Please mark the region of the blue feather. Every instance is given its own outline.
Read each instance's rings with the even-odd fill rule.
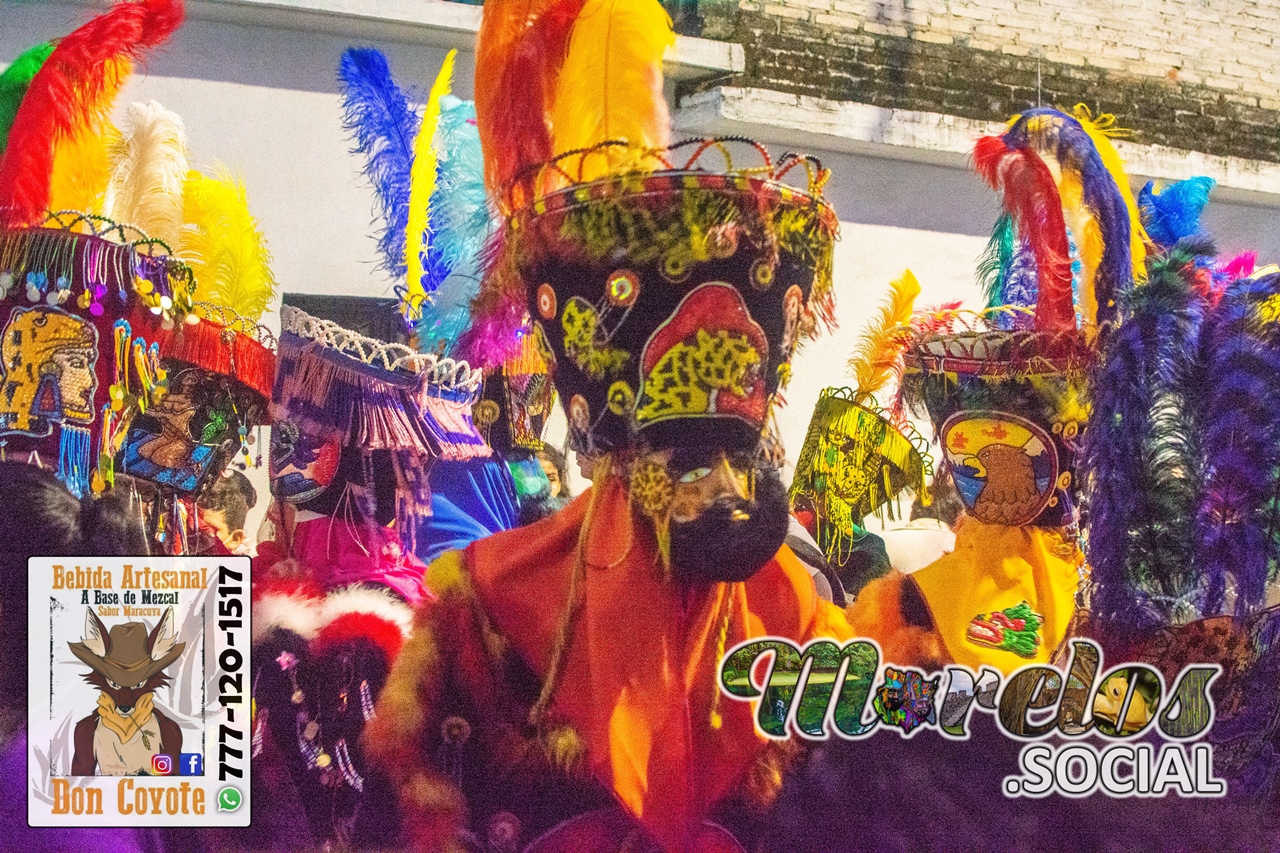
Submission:
[[[404,258],[414,144],[421,118],[409,104],[408,98],[394,83],[386,57],[374,48],[350,48],[344,54],[339,65],[339,79],[343,98],[344,126],[353,136],[356,146],[352,151],[366,157],[364,173],[373,185],[377,197],[378,221],[381,232],[378,238],[378,247],[383,260],[380,266],[394,278],[401,279],[407,274]]]
[[[1148,182],[1138,195],[1138,204],[1142,220],[1149,237],[1163,248],[1168,249],[1184,238],[1199,235],[1201,231],[1200,218],[1216,182],[1212,178],[1200,176],[1191,178],[1168,185],[1157,191],[1154,182]]]
[[[436,135],[438,150],[438,181],[431,199],[423,287],[429,296],[416,327],[420,348],[450,356],[459,337],[471,324],[470,305],[478,292],[483,268],[482,252],[494,229],[494,218],[485,192],[483,159],[473,104],[448,95],[442,102],[441,116]]]

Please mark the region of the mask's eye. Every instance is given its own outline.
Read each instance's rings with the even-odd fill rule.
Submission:
[[[119,684],[109,679],[107,679],[108,686],[113,689],[117,690],[122,689]]]
[[[710,467],[701,467],[690,471],[681,476],[679,482],[685,484],[694,483],[710,475],[712,470]]]

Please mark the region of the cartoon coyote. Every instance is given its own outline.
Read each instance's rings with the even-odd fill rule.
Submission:
[[[109,630],[89,608],[83,642],[68,643],[73,654],[93,670],[84,679],[101,690],[96,710],[76,724],[71,774],[113,776],[154,774],[154,756],[168,755],[170,767],[176,766],[182,747],[181,728],[153,706],[153,692],[170,681],[163,671],[177,660],[184,651],[185,643],[176,643],[173,608],[168,608],[153,630],[140,621],[115,625]]]

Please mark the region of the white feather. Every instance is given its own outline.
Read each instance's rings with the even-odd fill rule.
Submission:
[[[322,623],[322,603],[314,598],[302,595],[288,595],[277,593],[269,593],[253,601],[252,642],[256,644],[264,639],[273,631],[278,629],[290,631],[309,641],[315,637]]]

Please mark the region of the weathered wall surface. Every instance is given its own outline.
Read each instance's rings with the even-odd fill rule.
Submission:
[[[1141,138],[1177,148],[1280,162],[1280,0],[844,0],[701,0],[704,37],[736,41],[746,48],[747,74],[734,83],[806,95],[997,121],[1036,103],[1069,107],[1082,101],[1095,110],[1114,113]]]

